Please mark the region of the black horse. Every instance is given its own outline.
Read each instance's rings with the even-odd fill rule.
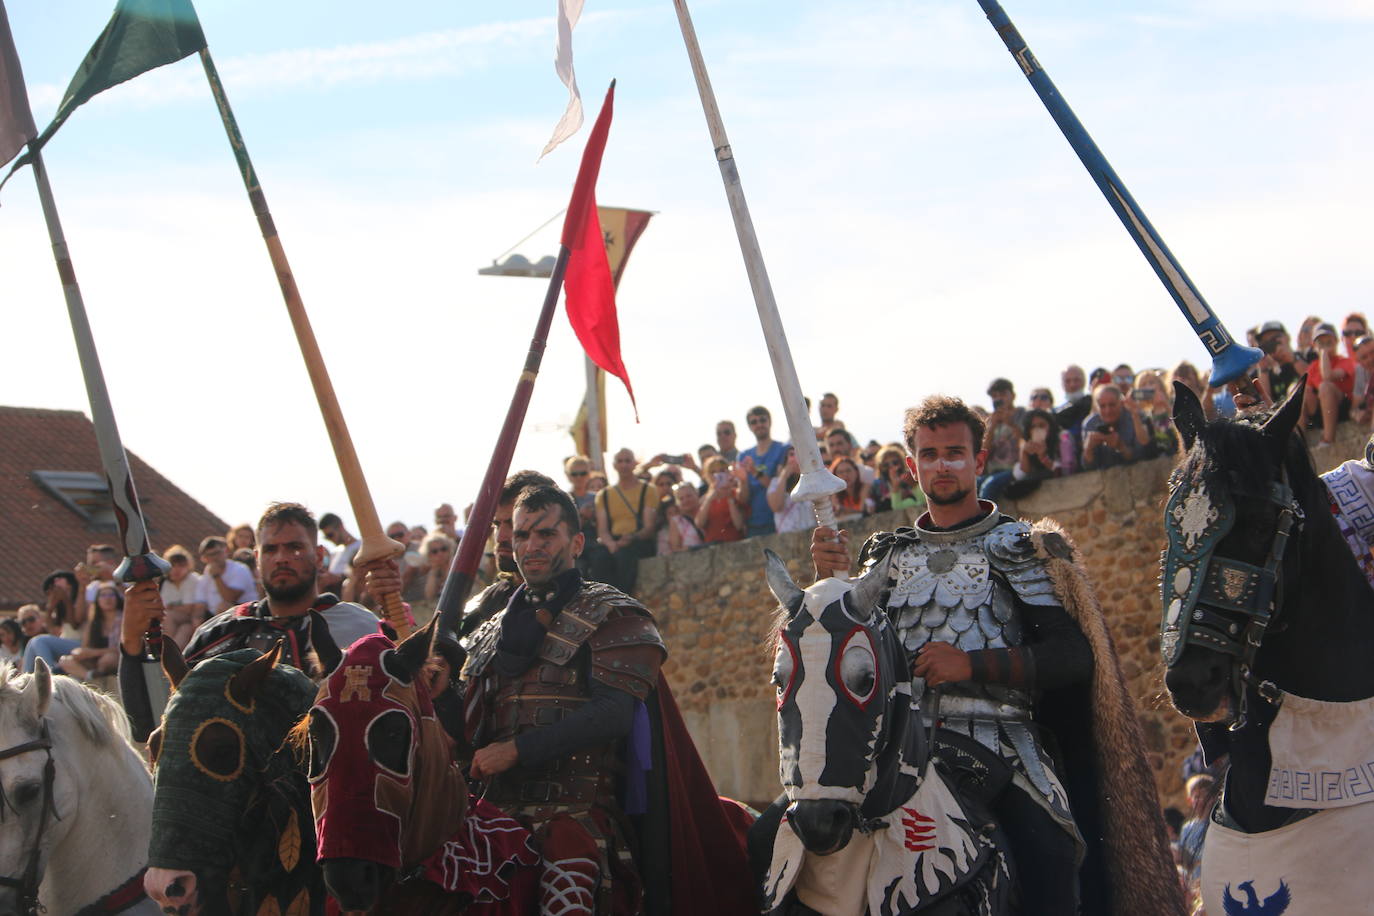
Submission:
[[[1188,455],[1173,475],[1167,527],[1171,536],[1165,558],[1163,647],[1168,668],[1165,681],[1175,708],[1196,721],[1207,758],[1231,755],[1223,802],[1225,816],[1246,834],[1280,828],[1295,816],[1295,810],[1264,804],[1272,769],[1268,733],[1282,692],[1333,703],[1374,697],[1374,596],[1333,519],[1326,488],[1314,471],[1305,443],[1293,432],[1301,414],[1302,385],[1264,423],[1219,419],[1208,423],[1193,391],[1176,383],[1174,418]],[[1205,531],[1209,509],[1217,514],[1210,525],[1224,524],[1231,513],[1230,526],[1212,545],[1204,544],[1206,533],[1194,537],[1191,552],[1206,564],[1188,566],[1189,534]]]

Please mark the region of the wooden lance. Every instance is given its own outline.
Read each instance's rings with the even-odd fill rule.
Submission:
[[[589,136],[565,219],[559,250],[520,376],[494,450],[456,554],[438,600],[435,613],[439,621],[434,639],[453,639],[464,634],[460,624],[465,604],[475,582],[477,569],[490,533],[501,489],[508,473],[539,370],[573,246],[587,219],[612,114],[615,84],[612,80],[601,111]]]
[[[764,262],[740,181],[739,175],[685,0],[673,0],[697,85],[724,185],[791,437],[802,474],[791,498],[811,500],[818,524],[834,529],[836,523],[830,496],[844,489],[844,482],[824,467]]]
[[[1218,387],[1242,377],[1248,368],[1264,357],[1262,351],[1236,342],[1204,299],[1105,158],[996,0],[977,0],[987,17],[1089,173],[1214,360],[1209,384]]]
[[[360,564],[402,553],[405,547],[385,535],[326,367],[263,193],[208,48],[201,48],[199,54],[270,257],[320,409],[359,531],[361,545],[354,562]],[[394,593],[386,596],[383,607],[387,621],[402,639],[411,632],[400,597]]]
[[[119,581],[130,583],[159,579],[169,571],[170,565],[151,550],[144,520],[127,458],[117,426],[81,292],[74,271],[41,153],[36,146],[30,145],[31,163],[72,327],[75,343],[91,409],[92,421],[125,557],[114,573]],[[170,691],[160,666],[162,635],[160,620],[153,619],[145,634],[144,680],[153,717],[160,718]]]

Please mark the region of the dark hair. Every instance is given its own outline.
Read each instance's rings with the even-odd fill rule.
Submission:
[[[208,550],[220,547],[227,549],[227,542],[223,537],[211,535],[204,538],[200,543],[198,549],[198,554],[203,554]]]
[[[302,504],[291,502],[274,502],[268,506],[256,525],[255,533],[259,542],[262,540],[261,536],[269,527],[274,528],[290,523],[300,524],[306,531],[309,539],[313,544],[317,536],[318,525],[312,513]],[[204,548],[202,543],[202,553]]]
[[[107,557],[114,558],[118,556],[119,552],[116,547],[108,544],[92,544],[86,549],[90,552],[94,552]]]
[[[916,454],[915,437],[917,429],[962,423],[967,425],[972,435],[973,452],[979,452],[982,448],[985,426],[984,422],[959,398],[943,395],[931,395],[918,405],[907,410],[904,417],[903,434],[905,443],[912,454]]]
[[[555,482],[549,477],[539,472],[531,470],[520,470],[507,477],[503,485],[498,498],[498,505],[505,505],[516,501],[524,490],[531,487],[556,487]],[[579,526],[575,525],[573,530],[579,530]]]
[[[767,408],[760,405],[756,405],[748,410],[745,418],[756,416],[762,416],[771,420],[771,414]]]
[[[1170,827],[1176,834],[1180,831],[1185,821],[1185,815],[1181,810],[1173,806],[1169,806],[1164,809],[1163,816],[1167,826]]]
[[[21,650],[25,646],[26,640],[21,626],[16,618],[5,618],[0,621],[0,629],[6,630],[10,631],[15,639],[18,646]]]
[[[565,523],[570,535],[578,533],[581,527],[579,515],[573,500],[567,493],[553,485],[540,485],[529,486],[521,491],[515,501],[514,510],[537,511],[556,506],[560,513],[560,520]]]
[[[318,520],[318,525],[320,528],[340,526],[343,523],[339,516],[331,512],[323,514]]]
[[[1014,391],[1014,387],[1011,381],[1005,378],[999,377],[991,381],[986,393],[990,395],[998,391]]]
[[[55,570],[47,575],[42,582],[41,591],[47,593],[57,579],[63,579],[68,582],[71,597],[74,602],[80,592],[79,581],[71,571],[65,570]]]
[[[1026,410],[1023,415],[1021,425],[1022,438],[1030,439],[1031,422],[1038,418],[1046,420],[1049,425],[1049,432],[1048,439],[1054,439],[1058,431],[1058,425],[1055,417],[1051,412],[1037,408]]]

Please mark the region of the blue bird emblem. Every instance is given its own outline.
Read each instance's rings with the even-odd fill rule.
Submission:
[[[1237,887],[1247,898],[1244,903],[1233,896],[1229,883],[1225,889],[1223,904],[1226,916],[1278,916],[1286,912],[1291,902],[1291,893],[1285,881],[1281,880],[1277,890],[1260,903],[1253,887],[1253,881],[1242,881]]]

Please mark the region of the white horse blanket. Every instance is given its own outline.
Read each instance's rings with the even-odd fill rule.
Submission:
[[[865,913],[905,912],[965,881],[983,859],[989,841],[977,834],[961,816],[961,806],[930,762],[913,797],[884,818],[887,825],[868,834],[856,833],[842,850],[825,857],[807,852],[785,817],[780,824],[775,839],[765,893],[769,908],[779,905],[793,888],[802,903],[827,916],[861,916]]]
[[[1212,822],[1207,833],[1202,863],[1201,886],[1207,913],[1219,916],[1329,916],[1374,913],[1374,867],[1370,860],[1369,838],[1374,836],[1374,805],[1364,804],[1328,809],[1277,830],[1247,835]]]

